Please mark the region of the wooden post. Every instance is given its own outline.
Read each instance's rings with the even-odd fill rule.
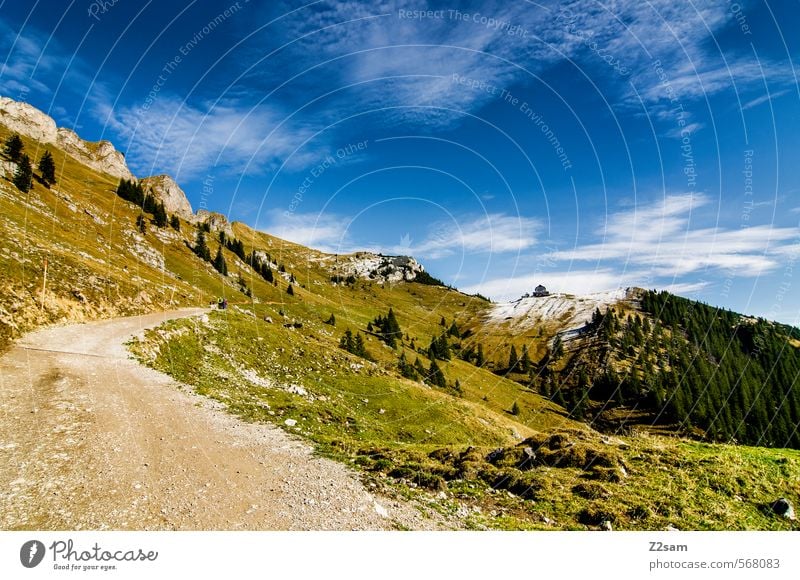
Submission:
[[[42,289],[41,296],[41,309],[45,308],[44,307],[45,295],[46,289],[47,275],[48,261],[46,257],[44,260],[44,269]]]

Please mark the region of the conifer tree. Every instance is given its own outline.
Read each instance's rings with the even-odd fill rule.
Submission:
[[[294,296],[294,290],[292,284],[289,284],[288,288],[287,286],[287,294]]]
[[[42,180],[47,187],[56,183],[56,174],[55,176],[56,169],[54,160],[49,150],[46,149],[40,160],[38,166],[41,174]]]
[[[520,371],[524,373],[529,373],[531,369],[531,363],[530,359],[527,345],[523,345],[523,349],[522,354],[520,361]]]
[[[176,215],[172,215],[170,219],[170,225],[172,229],[176,231],[180,231],[180,220],[178,216]]]
[[[24,148],[23,142],[18,134],[14,134],[5,141],[4,154],[12,161],[16,163],[20,161]]]
[[[17,168],[13,180],[14,185],[22,192],[26,193],[31,189],[33,173],[29,157],[23,153],[19,158]]]
[[[458,338],[460,337],[460,333],[457,325],[455,321],[453,321],[447,333],[451,336]]]
[[[222,252],[222,247],[220,246],[215,257],[213,261],[213,266],[218,272],[224,276],[227,276],[227,265],[224,256]]]
[[[200,228],[197,233],[196,238],[194,249],[195,254],[202,259],[206,261],[211,261],[210,250],[206,243],[204,230]]]
[[[427,378],[428,382],[433,385],[442,388],[447,388],[447,383],[446,378],[443,373],[441,369],[437,364],[435,359],[431,361],[430,367],[427,374]]]
[[[167,226],[168,220],[167,214],[163,203],[159,203],[156,204],[153,212],[155,225],[160,228]]]
[[[509,372],[516,371],[519,364],[518,354],[516,350],[515,345],[512,344],[510,351],[509,357],[508,368]]]
[[[414,365],[414,369],[419,377],[425,377],[427,373],[426,368],[425,370],[424,366],[419,357],[416,357],[416,359]]]

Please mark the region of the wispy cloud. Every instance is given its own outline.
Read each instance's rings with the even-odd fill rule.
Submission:
[[[702,227],[695,225],[700,219],[693,216],[693,212],[710,203],[710,199],[702,195],[670,195],[657,202],[625,210],[611,215],[605,223],[596,233],[604,238],[602,242],[580,245],[570,250],[556,252],[553,257],[557,260],[606,262],[615,261],[629,268],[644,270],[656,278],[678,277],[694,273],[718,270],[733,272],[738,276],[757,276],[777,269],[781,264],[778,257],[784,247],[798,236],[795,228],[763,225],[733,229],[727,229],[720,226]]]
[[[769,102],[791,92],[787,89],[785,90],[781,90],[770,94],[766,94],[753,99],[747,102],[742,105],[742,110],[747,110],[758,106],[766,102]]]
[[[536,244],[538,234],[542,228],[540,221],[531,218],[495,213],[475,218],[466,217],[457,221],[441,222],[432,225],[427,236],[419,242],[408,239],[400,245],[386,248],[388,253],[409,254],[424,259],[438,259],[459,253],[469,254],[484,253],[492,253],[497,254],[527,250]]]
[[[672,97],[685,104],[731,89],[750,100],[768,83],[774,91],[795,83],[791,67],[746,53],[720,52],[712,38],[725,27],[735,23],[728,0],[714,0],[686,5],[668,0],[620,0],[610,3],[582,0],[567,2],[520,3],[494,2],[444,8],[430,3],[400,0],[363,3],[350,0],[331,0],[303,13],[303,17],[283,22],[279,37],[292,45],[277,55],[278,61],[298,74],[294,88],[305,93],[320,94],[320,87],[343,89],[340,94],[329,96],[334,118],[371,109],[381,110],[377,123],[414,123],[421,128],[434,129],[452,125],[497,97],[490,91],[471,88],[453,81],[453,75],[500,89],[531,81],[555,65],[568,62],[597,83],[599,89],[612,106],[639,108],[641,102],[654,114],[676,107]],[[283,66],[252,74],[273,77],[273,86],[289,76]],[[607,64],[609,58],[627,69],[622,75]],[[694,121],[693,130],[701,129],[700,121]],[[673,128],[674,118],[662,120]],[[657,62],[664,78],[655,71]]]
[[[261,229],[276,237],[329,253],[336,253],[343,254],[358,250],[368,250],[371,248],[361,247],[354,244],[349,235],[349,227],[351,220],[346,217],[332,214],[302,213],[273,210],[267,213],[266,225]]]
[[[138,175],[166,171],[177,177],[192,177],[213,167],[220,167],[232,171],[245,171],[257,175],[292,156],[290,163],[302,165],[308,158],[302,152],[292,155],[311,133],[310,129],[296,123],[283,123],[284,116],[266,106],[250,107],[231,104],[215,104],[193,105],[177,97],[162,95],[148,109],[124,107],[114,111],[107,109],[101,115],[115,132],[125,140],[130,165]]]

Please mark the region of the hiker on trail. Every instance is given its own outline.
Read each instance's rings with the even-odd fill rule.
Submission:
[[[227,299],[223,299],[222,305],[222,309],[225,310],[227,309],[228,302]]]
[[[224,309],[223,302],[223,298],[221,297],[219,297],[217,302],[217,306],[219,310],[220,310]]]

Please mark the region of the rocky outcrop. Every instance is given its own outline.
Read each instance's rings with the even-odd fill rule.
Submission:
[[[144,187],[145,191],[151,190],[156,197],[163,203],[167,213],[177,215],[183,219],[189,221],[194,221],[195,217],[191,205],[184,192],[176,182],[169,175],[159,175],[143,178],[139,183]]]
[[[209,227],[210,231],[215,232],[223,231],[228,237],[235,237],[230,223],[225,215],[216,212],[212,212],[202,209],[197,211],[194,217],[194,221],[201,224],[206,223]]]
[[[91,168],[118,178],[136,179],[128,168],[122,153],[116,150],[109,141],[89,142],[83,140],[72,130],[65,128],[57,128],[55,121],[49,116],[27,103],[15,101],[7,97],[0,97],[0,122],[12,131],[24,135],[41,143],[52,143],[83,164]]]
[[[7,97],[0,97],[0,122],[13,131],[27,136],[38,141],[48,143],[55,143],[57,138],[57,129],[55,121],[49,116],[27,103],[15,101]]]
[[[352,256],[341,258],[333,274],[344,278],[351,276],[389,282],[413,281],[419,273],[424,272],[424,267],[413,258],[408,256],[388,256],[378,255],[367,252],[360,252]]]

